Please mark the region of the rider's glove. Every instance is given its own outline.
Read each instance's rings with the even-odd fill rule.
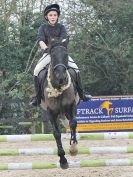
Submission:
[[[42,53],[42,54],[47,53],[48,53],[48,47],[44,49],[41,49]]]

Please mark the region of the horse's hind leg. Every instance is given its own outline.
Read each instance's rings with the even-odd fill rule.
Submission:
[[[57,146],[58,150],[58,155],[60,158],[60,165],[62,169],[64,169],[68,168],[68,163],[66,158],[65,157],[65,152],[62,146],[61,137],[61,133],[59,129],[59,127],[57,121],[57,115],[52,115],[51,113],[49,114],[51,123],[53,128],[53,134],[56,141]]]

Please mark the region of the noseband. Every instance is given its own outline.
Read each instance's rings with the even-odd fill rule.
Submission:
[[[65,68],[66,71],[67,69],[67,67],[63,64],[58,64],[56,65],[55,65],[53,69],[55,70],[58,66],[61,66]]]

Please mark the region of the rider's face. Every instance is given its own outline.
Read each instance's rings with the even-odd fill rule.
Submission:
[[[54,25],[57,21],[58,17],[58,15],[56,11],[50,11],[47,15],[48,20],[50,24]]]

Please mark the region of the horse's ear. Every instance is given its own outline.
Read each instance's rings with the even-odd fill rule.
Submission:
[[[68,38],[63,38],[61,42],[62,42],[63,46],[67,47],[67,46],[69,42],[69,36],[66,37]]]
[[[66,39],[62,39],[62,43],[66,42]]]

